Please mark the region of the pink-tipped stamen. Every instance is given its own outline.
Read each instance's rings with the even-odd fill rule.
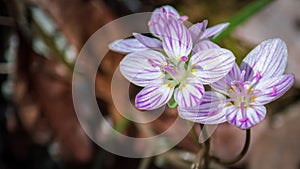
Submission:
[[[187,56],[183,56],[179,59],[183,62],[185,62],[189,59],[188,58]]]
[[[184,21],[188,20],[189,17],[187,16],[181,16],[179,19],[179,20]]]
[[[168,65],[164,65],[166,66],[163,66],[162,70],[169,73],[171,75],[175,76],[177,73],[174,67],[175,66]]]

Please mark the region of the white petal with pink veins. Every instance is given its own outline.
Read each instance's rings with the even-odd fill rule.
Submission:
[[[182,22],[177,20],[172,19],[167,22],[162,35],[162,42],[163,48],[166,53],[170,58],[179,59],[183,56],[188,56],[190,53],[192,49],[193,45],[191,36],[189,32]]]
[[[184,119],[203,124],[217,124],[222,123],[226,121],[226,116],[225,118],[226,112],[223,108],[225,104],[224,105],[225,96],[222,95],[215,92],[206,91],[202,99],[201,104],[193,107],[186,107],[188,108],[182,107],[178,107],[178,111],[180,116]]]
[[[246,80],[252,80],[250,79],[256,76],[259,76],[263,78],[273,77],[282,75],[286,67],[287,59],[287,51],[286,44],[280,39],[271,39],[263,42],[252,50],[243,60],[241,66],[241,70],[245,70],[246,72],[245,76]]]
[[[235,106],[228,106],[225,108],[227,113],[226,114],[226,118],[229,123],[238,127],[242,129],[248,129],[256,125],[262,121],[266,115],[266,108],[262,105],[258,106],[251,106],[243,108],[244,107],[239,108]]]
[[[111,49],[113,51],[123,53],[128,53],[140,51],[150,49],[141,43],[136,39],[123,39],[121,40],[117,40],[109,44],[109,49]]]
[[[198,52],[192,56],[189,63],[189,68],[190,66],[193,75],[200,79],[203,83],[204,84],[210,84],[219,80],[225,76],[232,68],[234,64],[235,58],[231,51],[221,48],[217,48],[219,49],[210,49]]]
[[[198,79],[191,77],[190,77],[186,79],[186,81],[181,84],[180,85],[179,87],[175,89],[174,96],[174,98],[177,103],[179,107],[193,107],[199,105],[201,102],[202,96],[204,93],[204,87],[202,83]]]
[[[286,75],[283,75],[278,77],[274,77],[269,79],[263,79],[260,81],[259,82],[255,88],[256,91],[260,93],[258,93],[256,98],[255,99],[255,103],[253,104],[266,104],[280,97],[287,91],[291,88],[294,82],[294,75],[290,74]]]
[[[158,84],[154,84],[147,86],[138,93],[135,100],[136,107],[139,109],[146,110],[151,110],[156,109],[164,105],[169,101],[172,96],[174,90],[174,86],[170,84],[166,83],[156,83]]]
[[[121,73],[131,82],[139,86],[143,86],[143,87],[161,80],[164,78],[164,74],[161,69],[161,66],[167,64],[166,58],[160,53],[156,51],[152,50],[146,50],[146,51],[130,53],[121,61],[120,66]]]

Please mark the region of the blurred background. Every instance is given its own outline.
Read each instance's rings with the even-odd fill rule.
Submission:
[[[242,161],[232,166],[215,166],[215,168],[268,169],[300,169],[300,104],[299,100],[300,78],[300,0],[213,0],[103,0],[0,0],[0,130],[0,169],[110,169],[123,168],[156,169],[183,168],[190,165],[185,159],[192,158],[197,150],[195,143],[189,136],[171,151],[156,157],[144,159],[132,159],[113,155],[97,146],[88,138],[78,122],[73,106],[71,89],[72,71],[76,57],[81,48],[90,36],[105,24],[122,16],[138,12],[150,12],[157,7],[167,4],[174,6],[180,13],[189,16],[189,21],[193,23],[200,22],[205,19],[209,19],[209,26],[230,21],[231,25],[216,41],[222,46],[230,49],[237,57],[238,62],[255,46],[265,39],[278,37],[283,39],[287,44],[289,54],[287,72],[295,74],[296,82],[292,89],[286,93],[283,97],[267,106],[268,116],[262,123],[253,128],[250,150]],[[110,82],[115,69],[124,55],[113,52],[109,52],[103,61],[96,80],[96,92],[98,104],[102,111],[120,131],[129,135],[139,137],[146,136],[147,130],[154,132],[162,132],[171,124],[176,117],[174,110],[167,109],[163,116],[153,122],[153,126],[146,129],[141,129],[121,116],[113,105],[110,90]],[[237,154],[243,146],[245,133],[224,123],[218,127],[212,139],[212,154],[227,159]],[[139,90],[132,86],[133,91]],[[115,28],[120,31],[123,29]]]

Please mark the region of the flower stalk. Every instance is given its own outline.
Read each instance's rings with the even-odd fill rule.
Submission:
[[[246,154],[249,148],[251,140],[251,129],[247,129],[246,132],[246,137],[244,146],[241,152],[234,158],[230,160],[226,160],[218,158],[213,156],[212,159],[219,163],[223,165],[231,165],[241,160]]]
[[[204,156],[204,164],[203,168],[204,167],[203,169],[209,169],[209,166],[211,158],[210,153],[209,155],[210,149],[210,138],[208,138],[204,143],[205,147],[205,151],[206,149]],[[206,127],[205,129],[204,125],[200,125],[203,127],[201,127],[204,138],[205,138],[209,137],[207,135]]]

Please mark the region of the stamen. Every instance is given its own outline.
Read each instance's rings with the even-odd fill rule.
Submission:
[[[260,72],[257,72],[255,76],[253,77],[255,77],[257,81],[261,79],[262,78],[262,74],[261,76]]]
[[[256,85],[262,77],[263,76],[259,73],[261,72],[257,72],[250,81],[251,81],[250,87],[252,87]]]
[[[241,91],[242,94],[246,94],[246,90],[243,82],[242,82],[238,85],[240,85]]]
[[[174,67],[175,66],[168,65],[164,65],[166,66],[163,66],[162,70],[170,74],[171,75],[175,76],[177,73]]]
[[[245,115],[245,102],[241,102],[241,106],[240,104],[241,108],[241,110],[244,117]]]
[[[247,95],[247,99],[250,99],[254,97],[257,97],[259,93],[252,93]]]
[[[179,59],[183,62],[185,62],[189,59],[188,58],[187,56],[183,56]]]
[[[245,77],[246,71],[244,69],[241,73],[241,81],[244,82],[245,81]]]
[[[239,87],[237,87],[234,85],[232,85],[231,88],[232,88],[234,93],[239,94],[241,93],[238,88]]]
[[[233,98],[229,98],[225,100],[225,103],[230,103],[235,101],[237,99]]]
[[[148,26],[153,26],[155,23],[153,21],[149,21],[148,24]]]
[[[181,16],[179,19],[179,20],[184,21],[188,20],[188,16]]]

